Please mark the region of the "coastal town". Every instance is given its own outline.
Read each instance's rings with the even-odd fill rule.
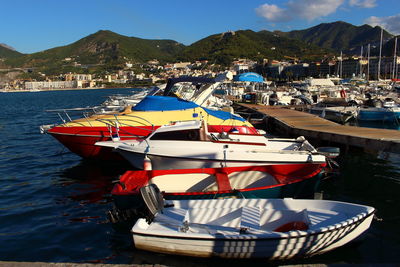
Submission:
[[[104,75],[77,73],[69,73],[54,75],[46,75],[40,72],[41,80],[12,78],[14,76],[22,72],[32,72],[36,70],[29,68],[20,68],[4,70],[0,69],[0,73],[7,73],[0,77],[0,90],[5,91],[27,91],[73,89],[107,88],[114,87],[140,87],[164,83],[169,78],[184,76],[204,76],[215,77],[221,70],[221,66],[217,66],[206,60],[191,62],[179,62],[162,65],[158,60],[153,60],[137,65],[143,72],[133,70],[133,64],[128,62],[118,71]],[[231,66],[225,69],[231,71],[235,74],[246,72],[256,72],[263,76],[266,81],[288,82],[301,81],[309,77],[318,78],[329,78],[333,80],[346,79],[354,79],[359,81],[382,80],[398,79],[398,66],[400,62],[400,57],[376,57],[366,58],[359,56],[348,56],[346,57],[337,57],[329,60],[307,63],[301,62],[296,58],[292,58],[285,61],[266,59],[261,63],[248,59],[238,59],[232,62]],[[71,57],[64,60],[70,62]],[[71,62],[76,66],[78,62]]]
[[[162,267],[249,266],[319,267],[333,265],[380,265],[399,266],[400,236],[400,90],[400,17],[397,0],[331,0],[167,1],[100,1],[96,0],[42,1],[15,0],[2,2],[0,56],[0,267],[107,266],[158,266]]]

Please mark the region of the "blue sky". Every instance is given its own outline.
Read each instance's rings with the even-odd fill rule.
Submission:
[[[171,39],[188,45],[210,35],[227,31],[249,29],[256,31],[265,30],[276,30],[287,31],[311,27],[324,22],[344,21],[357,25],[365,24],[380,25],[394,34],[400,34],[400,5],[399,0],[245,0],[196,0],[150,0],[146,1],[128,0],[70,0],[66,1],[58,0],[1,0],[0,33],[0,43],[4,43],[23,53],[32,53],[59,46],[67,45],[99,30],[110,30],[123,35],[149,39]]]

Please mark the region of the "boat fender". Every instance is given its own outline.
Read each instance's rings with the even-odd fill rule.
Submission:
[[[143,170],[152,170],[152,164],[150,159],[149,159],[147,155],[145,155],[143,162]]]
[[[343,98],[346,98],[346,92],[343,88],[340,92],[340,96]]]
[[[308,226],[305,222],[301,221],[293,221],[282,225],[273,230],[273,231],[278,232],[286,232],[298,230],[303,231],[308,230]]]
[[[119,184],[123,190],[126,190],[126,184],[125,183],[121,181],[117,181],[117,184]]]

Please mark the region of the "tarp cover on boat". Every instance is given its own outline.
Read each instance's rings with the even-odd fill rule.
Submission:
[[[223,120],[232,119],[238,120],[241,121],[245,121],[245,119],[241,117],[240,117],[228,112],[219,110],[214,110],[208,109],[203,107],[204,110],[209,114],[215,117],[217,117]]]
[[[246,72],[248,73],[244,73],[237,75],[235,75],[233,80],[236,81],[253,82],[264,82],[264,78],[259,74],[252,72]]]
[[[164,111],[181,110],[198,107],[198,105],[192,102],[173,97],[155,96],[146,96],[143,100],[136,105],[134,106],[133,110],[138,111]]]
[[[133,111],[166,111],[181,110],[200,107],[200,106],[192,102],[173,97],[157,96],[146,96],[143,100],[133,107]],[[221,120],[233,119],[241,121],[246,121],[241,117],[237,116],[228,112],[217,110],[213,110],[206,108],[202,107],[207,113],[218,118],[223,119]]]

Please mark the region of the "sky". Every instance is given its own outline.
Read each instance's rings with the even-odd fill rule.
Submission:
[[[0,20],[0,42],[12,47],[21,53],[33,53],[60,46],[67,45],[100,30],[110,30],[122,35],[147,39],[170,39],[188,45],[210,35],[224,32],[249,29],[254,31],[267,30],[272,31],[276,30],[285,31],[304,29],[323,23],[338,21],[344,21],[359,26],[364,24],[377,25],[381,26],[393,34],[400,34],[400,0],[394,0],[167,0],[29,0],[0,0],[1,15]]]

